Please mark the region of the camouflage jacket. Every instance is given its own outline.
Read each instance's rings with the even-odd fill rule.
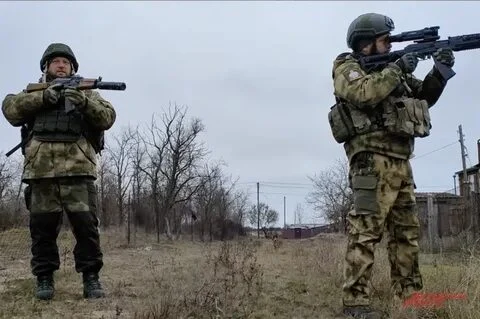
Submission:
[[[411,74],[404,74],[398,66],[392,63],[381,70],[368,73],[363,70],[357,60],[351,55],[340,55],[333,63],[334,95],[339,98],[350,103],[360,110],[371,111],[378,108],[383,108],[388,96],[394,93],[398,95],[398,88],[402,86],[402,80],[413,91],[409,94],[415,98],[427,101],[429,108],[435,104],[444,90],[446,83],[435,68],[428,73],[423,81],[416,78]],[[369,151],[402,159],[410,158],[414,149],[414,138],[399,136],[380,130],[356,136],[344,144],[345,151],[350,161],[355,154],[364,151]],[[407,95],[406,91],[400,94]]]
[[[75,142],[46,142],[31,138],[25,146],[24,168],[22,177],[24,181],[31,179],[76,176],[86,176],[97,177],[97,155],[92,144],[83,136]],[[4,98],[2,105],[3,114],[9,123],[14,126],[20,126],[29,121],[45,109],[43,101],[43,91],[27,93],[9,94]],[[108,130],[116,120],[116,113],[111,103],[102,98],[97,91],[88,90],[84,92],[87,98],[87,104],[81,111],[85,120],[94,128],[101,131]]]

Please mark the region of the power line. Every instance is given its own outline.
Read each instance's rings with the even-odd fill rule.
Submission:
[[[312,185],[308,186],[310,187],[304,186],[295,186],[279,185],[261,184],[262,186],[275,188],[279,188],[296,189],[311,189],[312,187]]]
[[[268,192],[264,192],[260,191],[259,194],[266,195],[284,195],[295,196],[301,196],[305,197],[307,195],[305,194],[292,193]],[[256,192],[248,192],[247,194],[250,196],[252,196],[256,194]]]
[[[444,149],[453,145],[457,143],[459,141],[454,141],[456,142],[453,142],[442,147],[431,151],[427,153],[417,156],[416,156],[411,160],[414,160],[431,154]]]
[[[260,184],[265,185],[269,184],[270,185],[284,185],[303,186],[310,186],[312,185],[308,183],[304,183],[286,182],[275,182],[263,181],[259,181]],[[257,182],[239,182],[236,184],[257,184]]]
[[[305,196],[305,194],[299,194],[289,193],[285,193],[269,192],[260,192],[260,194],[277,195],[283,195],[300,196]]]
[[[448,187],[450,187],[450,185],[427,185],[423,186],[417,186],[417,190],[419,190],[429,188],[437,188],[444,189]]]
[[[312,184],[304,183],[299,183],[283,182],[267,182],[263,181],[265,182],[261,182],[259,183],[266,184],[271,184],[288,185],[298,185],[309,186]]]

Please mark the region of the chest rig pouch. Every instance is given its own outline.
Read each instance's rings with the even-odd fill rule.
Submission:
[[[64,98],[61,98],[57,106],[46,110],[36,116],[31,126],[31,131],[30,136],[34,136],[37,140],[49,142],[75,142],[83,135],[93,147],[96,153],[100,153],[104,148],[104,131],[94,129],[83,117],[82,113],[75,109],[68,113],[66,113],[63,102]]]
[[[328,118],[332,134],[338,143],[342,143],[346,142],[355,136],[380,129],[379,128],[377,118],[373,112],[370,114],[360,110],[354,106],[336,98],[336,103],[329,109]]]
[[[77,141],[81,136],[84,131],[85,124],[81,114],[79,111],[75,110],[67,114],[63,107],[49,109],[37,115],[34,121],[32,131],[34,137],[39,140],[43,141],[56,142],[54,141],[70,142]]]
[[[387,131],[401,136],[412,137],[418,137],[422,138],[430,135],[430,130],[432,127],[428,104],[425,100],[421,100],[409,97],[389,97],[384,107],[384,112],[383,116],[384,120],[384,126]]]

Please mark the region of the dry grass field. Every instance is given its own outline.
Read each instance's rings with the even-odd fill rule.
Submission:
[[[342,273],[345,238],[341,235],[327,234],[308,239],[296,240],[281,240],[279,247],[274,247],[272,240],[254,238],[225,242],[203,243],[186,239],[172,242],[166,240],[157,245],[153,237],[149,238],[137,236],[134,244],[127,246],[123,236],[112,232],[102,233],[102,244],[105,256],[101,279],[108,295],[105,299],[89,301],[82,299],[81,275],[74,271],[72,251],[73,239],[69,231],[63,231],[59,239],[62,264],[61,268],[56,274],[56,295],[52,301],[37,301],[34,297],[34,283],[29,266],[29,244],[28,229],[0,232],[0,318],[136,318],[140,319],[177,318],[340,318]],[[421,261],[426,292],[459,292],[468,294],[468,299],[449,301],[440,309],[429,309],[407,310],[392,306],[389,290],[388,262],[385,248],[381,245],[378,250],[373,283],[375,305],[391,313],[391,318],[480,318],[480,259],[473,253],[464,253],[433,255],[422,254]]]

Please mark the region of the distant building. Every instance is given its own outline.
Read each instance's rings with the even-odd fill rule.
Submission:
[[[480,164],[477,164],[473,166],[466,169],[467,179],[468,184],[465,188],[463,187],[462,186],[464,182],[464,172],[463,170],[456,172],[455,171],[455,175],[457,176],[456,180],[457,179],[460,191],[460,196],[464,196],[464,189],[468,189],[470,193],[480,193]]]
[[[285,239],[297,239],[308,238],[312,237],[321,233],[327,233],[334,232],[334,229],[332,225],[307,224],[306,224],[292,224],[287,226],[285,229],[282,229],[281,237]]]
[[[464,171],[462,170],[455,172],[456,180],[458,184],[460,191],[460,196],[464,196],[464,190],[467,189],[471,193],[480,193],[480,138],[477,142],[478,155],[478,159],[479,163],[473,166],[466,169],[467,180],[466,180],[469,184],[463,187],[465,179],[464,176]]]

